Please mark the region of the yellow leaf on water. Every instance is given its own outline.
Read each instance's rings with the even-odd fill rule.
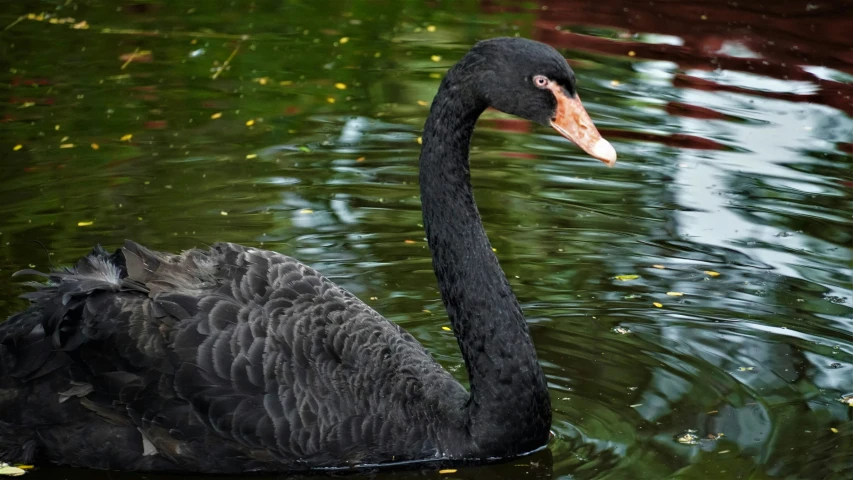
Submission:
[[[439,55],[433,55],[430,57],[433,62],[437,62],[441,61],[442,57]]]
[[[640,278],[640,276],[635,274],[628,274],[624,275],[618,275],[614,277],[616,280],[623,281],[629,281],[634,280]]]
[[[337,83],[335,83],[335,88],[342,90],[345,90],[347,87],[347,85],[343,83],[339,82]]]
[[[79,221],[77,224],[78,227],[84,227],[93,225],[94,222],[92,221]]]
[[[248,159],[253,159],[257,157],[257,154],[247,154],[245,158]]]
[[[840,431],[836,428],[832,427],[830,429],[833,433],[837,433]]]
[[[221,112],[217,112],[217,113],[212,114],[210,118],[213,119],[218,119],[222,117],[222,113]]]
[[[120,139],[120,141],[129,141],[132,139],[133,135],[131,134],[125,134],[127,135],[123,135]]]
[[[349,39],[349,37],[341,37],[339,41],[340,44],[344,44],[348,43]]]
[[[225,216],[229,215],[227,214],[229,213],[225,211],[221,211],[220,214],[220,215]]]
[[[326,99],[328,103],[333,104],[334,104],[336,100],[334,98],[330,97],[329,97]]]
[[[685,293],[672,291],[665,293],[669,296],[683,296],[684,294]]]
[[[420,137],[417,137],[417,142],[418,144],[422,144],[423,140],[422,141],[422,137],[418,136]]]
[[[254,119],[249,119],[245,124],[250,127],[254,125],[255,121]]]
[[[446,326],[441,326],[442,330],[447,331],[451,331],[452,329],[450,327]]]
[[[704,273],[712,277],[716,277],[720,275],[720,273],[715,271],[704,271]]]
[[[309,214],[313,213],[313,211],[312,209],[304,208],[306,209],[301,209],[300,212],[302,214]]]
[[[97,143],[93,143],[90,145],[93,150],[97,150],[99,149],[99,145]]]
[[[0,464],[0,476],[19,476],[23,475],[27,472],[20,468],[4,464]]]
[[[18,151],[22,149],[23,147],[22,143],[17,145],[16,144],[13,148],[14,151]]]
[[[654,268],[659,269],[665,269],[665,266],[656,264],[651,266]]]
[[[417,243],[413,240],[406,239],[405,241],[404,239],[404,243],[409,244],[413,244]]]
[[[62,144],[58,147],[61,149],[65,149],[74,148],[75,145],[73,144]]]
[[[443,470],[439,470],[439,474],[449,474],[456,473],[457,471],[457,469],[441,469]]]
[[[662,308],[663,305],[662,304],[658,302],[654,302],[653,305],[658,308]]]
[[[356,159],[357,162],[361,162],[365,161],[366,157],[363,156]]]
[[[430,32],[435,32],[436,30],[436,26],[432,25],[428,25],[426,28],[427,31]]]

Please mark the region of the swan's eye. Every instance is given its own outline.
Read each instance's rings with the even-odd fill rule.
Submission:
[[[533,83],[539,88],[547,88],[550,82],[548,78],[542,75],[537,75],[533,77]]]

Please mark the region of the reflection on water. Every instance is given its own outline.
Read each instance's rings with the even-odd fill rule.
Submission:
[[[555,437],[548,451],[514,461],[440,475],[437,470],[376,473],[367,478],[844,478],[853,466],[853,410],[839,400],[853,391],[852,271],[853,61],[844,2],[788,2],[749,7],[708,1],[630,5],[611,1],[465,2],[277,1],[246,2],[17,2],[4,9],[0,62],[4,86],[0,136],[0,313],[4,317],[22,306],[11,271],[71,262],[97,242],[113,248],[127,236],[158,249],[177,250],[220,240],[260,245],[296,256],[324,272],[417,336],[462,381],[465,374],[455,340],[440,328],[446,323],[421,229],[416,166],[419,131],[442,74],[479,38],[519,34],[561,47],[578,74],[584,104],[621,156],[616,168],[606,169],[546,130],[488,111],[474,138],[472,157],[476,193],[490,238],[528,316],[553,397]],[[33,478],[72,478],[90,473],[46,468]],[[40,20],[40,11],[75,22]]]

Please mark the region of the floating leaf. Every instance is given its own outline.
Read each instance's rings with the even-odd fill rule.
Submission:
[[[335,83],[335,88],[336,88],[340,90],[345,90],[347,87],[347,85],[343,83],[339,82],[337,83]]]
[[[67,149],[74,148],[75,145],[73,144],[67,143],[69,144],[63,144],[59,145],[59,148],[62,149]]]
[[[311,151],[309,147],[303,145],[303,146],[298,147],[300,151],[307,153],[310,153]]]
[[[23,145],[22,144],[18,144],[13,147],[13,151],[18,151],[22,149],[23,147]]]
[[[20,468],[8,465],[4,463],[0,463],[0,476],[19,476],[23,475],[27,472]]]
[[[99,145],[97,143],[93,143],[90,145],[93,150],[97,150],[99,149]]]
[[[738,371],[751,371],[755,369],[755,367],[738,367]]]
[[[625,275],[618,275],[614,277],[616,280],[623,281],[629,281],[634,280],[640,278],[640,276],[639,275],[631,274],[627,274]]]
[[[253,159],[257,157],[257,154],[256,154],[252,153],[254,154],[247,154],[245,158],[248,159]]]
[[[644,404],[633,404],[628,407],[632,408],[636,408],[643,405]]]
[[[430,32],[435,32],[436,30],[436,26],[432,25],[428,25],[426,28],[427,31]]]
[[[407,239],[403,241],[405,242],[403,243],[408,244],[413,244],[417,243],[413,240]]]
[[[830,429],[833,433],[837,433],[840,431],[836,428],[832,427]]]
[[[439,55],[433,55],[430,57],[433,62],[437,62],[441,61],[442,57]]]
[[[78,227],[85,227],[93,225],[94,222],[92,221],[79,221],[77,224]]]
[[[698,444],[699,438],[696,434],[696,430],[686,430],[688,431],[680,435],[676,436],[676,441],[681,444],[692,445]]]
[[[457,469],[441,469],[443,470],[439,470],[439,474],[449,474],[456,473],[457,471]]]
[[[417,137],[417,143],[422,145],[423,141],[422,137],[418,136],[420,137]]]
[[[229,215],[228,214],[228,212],[226,211],[222,211],[221,210],[220,215],[225,216]]]
[[[446,326],[441,326],[442,330],[447,331],[451,331],[452,329],[450,327]]]
[[[653,305],[658,308],[662,308],[663,305],[661,303],[657,302],[653,302]]]
[[[345,44],[349,42],[349,37],[341,37],[339,41],[340,44]]]
[[[328,103],[333,104],[337,101],[332,97],[328,97],[326,100]]]
[[[659,269],[665,269],[666,267],[662,265],[656,264],[651,266],[654,268]]]
[[[250,119],[244,124],[249,127],[250,127],[254,125],[255,121],[254,119]]]
[[[712,277],[716,277],[720,275],[720,273],[715,271],[704,271],[704,273]]]
[[[210,118],[213,119],[218,119],[222,117],[222,113],[221,112],[217,112],[217,113],[212,114]]]
[[[427,106],[428,104],[428,102],[422,100],[418,100],[417,103],[418,105],[423,106]]]
[[[674,296],[679,297],[684,295],[684,293],[682,292],[671,291],[666,293],[666,295],[670,296]]]
[[[314,210],[306,208],[305,209],[301,209],[300,212],[302,214],[312,214]]]
[[[125,134],[127,135],[123,135],[120,139],[120,141],[128,141],[128,142],[132,139],[133,135],[131,134]]]
[[[363,156],[356,159],[357,162],[361,162],[365,161],[366,157]]]

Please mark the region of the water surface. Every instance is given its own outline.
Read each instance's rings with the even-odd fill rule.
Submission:
[[[29,1],[5,2],[0,15],[0,75],[0,319],[22,307],[22,287],[9,277],[14,270],[72,263],[97,243],[113,249],[128,237],[156,249],[175,251],[223,240],[279,250],[314,266],[418,337],[458,379],[465,381],[460,353],[447,325],[422,233],[417,180],[418,136],[442,74],[478,39],[514,34],[547,42],[563,51],[578,75],[580,94],[595,123],[620,153],[616,168],[608,169],[546,129],[491,111],[482,118],[473,141],[472,171],[477,200],[493,245],[528,318],[552,394],[555,436],[546,452],[501,464],[440,474],[437,470],[373,473],[368,478],[753,479],[843,479],[853,470],[853,410],[840,400],[853,392],[853,251],[853,55],[849,3],[814,1],[735,5],[716,1],[668,2],[564,1],[223,1]],[[93,478],[92,472],[43,468],[30,478]],[[96,474],[97,478],[166,480],[167,476]]]

